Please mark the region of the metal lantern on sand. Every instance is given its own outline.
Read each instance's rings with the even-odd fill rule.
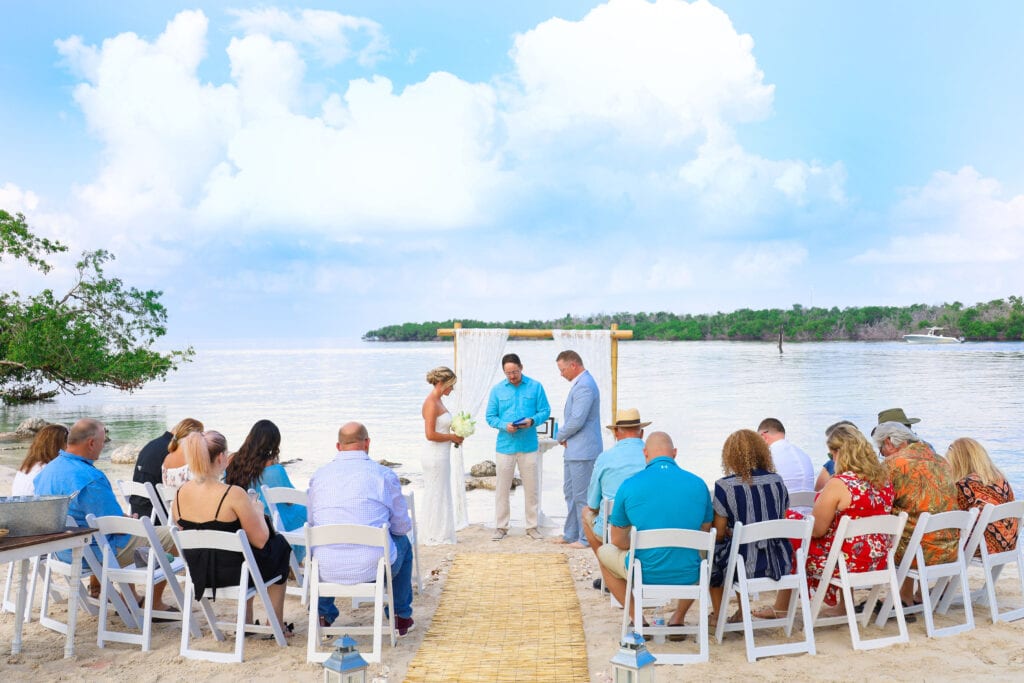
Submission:
[[[653,683],[655,679],[654,672],[655,657],[646,648],[643,637],[634,632],[630,632],[622,639],[619,652],[610,660],[613,668],[613,683]]]
[[[325,683],[367,683],[367,670],[368,664],[356,649],[356,641],[346,634],[333,642],[335,650],[323,664]]]

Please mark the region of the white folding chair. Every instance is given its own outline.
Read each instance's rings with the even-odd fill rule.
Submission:
[[[243,557],[238,586],[216,587],[216,597],[238,601],[235,623],[217,621],[210,625],[217,640],[225,639],[219,629],[235,627],[235,646],[233,652],[221,652],[191,648],[192,617],[191,600],[212,597],[214,589],[209,587],[202,596],[196,596],[191,571],[187,566],[184,596],[185,603],[191,607],[183,611],[180,653],[183,657],[222,663],[243,662],[245,633],[272,633],[277,644],[282,647],[288,646],[282,627],[275,613],[266,587],[285,579],[279,576],[264,580],[253,556],[252,550],[244,530],[239,529],[236,533],[211,530],[181,530],[171,526],[171,532],[177,546],[183,552],[190,550],[215,550],[241,553]],[[265,611],[268,625],[245,624],[246,602],[258,595]]]
[[[309,616],[307,662],[322,662],[330,656],[331,651],[319,651],[319,644],[325,635],[372,633],[373,639],[372,653],[362,654],[368,662],[381,663],[382,643],[385,626],[384,606],[388,604],[387,629],[390,634],[390,643],[393,648],[396,642],[394,604],[391,570],[389,524],[379,528],[370,526],[339,524],[312,526],[305,526],[306,543],[308,552]],[[322,581],[316,551],[317,547],[330,546],[340,544],[369,546],[382,549],[382,555],[377,565],[375,581],[351,584],[344,584]],[[318,603],[320,597],[372,598],[374,602],[374,624],[370,627],[342,626],[321,627],[319,622]]]
[[[695,634],[700,651],[696,654],[686,654],[651,651],[660,664],[688,664],[708,661],[709,639],[710,574],[709,563],[714,554],[715,538],[714,528],[706,532],[683,529],[658,529],[638,531],[634,527],[631,531],[627,578],[626,595],[633,598],[633,615],[627,608],[623,610],[620,642],[631,629],[642,636],[646,633],[655,636],[681,634]],[[703,555],[700,565],[698,583],[689,585],[659,584],[644,583],[642,562],[634,556],[636,551],[654,548],[682,548],[700,551]],[[646,602],[657,601],[665,603],[673,599],[691,599],[697,601],[698,615],[698,625],[648,626],[643,624],[643,609]],[[632,615],[633,627],[629,627],[629,620]]]
[[[611,542],[610,537],[610,527],[609,519],[614,503],[614,498],[603,498],[601,502],[601,513],[603,521],[602,536],[602,544],[608,544]],[[609,593],[609,601],[611,606],[615,608],[621,608],[622,606],[613,594]],[[600,580],[601,589],[605,590],[605,585],[603,573],[600,573]]]
[[[409,512],[412,526],[409,538],[412,552],[413,566],[412,583],[417,593],[422,593],[423,585],[419,567],[419,557],[418,534],[416,517],[414,493],[410,491],[409,493],[404,494]]]
[[[815,491],[797,491],[789,493],[789,508],[813,508],[817,494]]]
[[[140,645],[143,651],[151,650],[151,640],[153,617],[180,620],[186,608],[181,587],[174,576],[185,569],[184,561],[180,557],[169,560],[163,550],[152,522],[148,517],[139,519],[120,516],[96,517],[89,513],[86,520],[90,526],[100,531],[96,536],[102,555],[101,589],[98,620],[97,645],[102,648],[109,641]],[[143,587],[144,608],[140,610],[131,593],[123,596],[134,618],[142,625],[140,633],[118,631],[108,628],[107,620],[110,597],[116,583],[122,587],[131,584]],[[122,567],[117,560],[116,553],[106,537],[112,534],[122,534],[140,538],[142,543],[148,548],[146,567],[132,565]],[[153,610],[154,585],[165,580],[180,611]],[[197,624],[192,624],[192,635],[197,638],[202,635]],[[211,612],[206,615],[211,624],[215,619]]]
[[[975,628],[967,578],[967,565],[964,561],[966,544],[972,528],[978,518],[978,508],[967,511],[957,510],[934,514],[925,512],[920,515],[897,570],[897,581],[900,586],[908,578],[918,582],[922,600],[922,604],[903,607],[904,613],[924,612],[927,636],[939,637],[957,634]],[[925,534],[952,529],[958,530],[957,559],[946,563],[926,565],[921,541]],[[949,589],[954,578],[960,587],[963,599],[965,616],[964,623],[935,629],[933,612],[944,592]],[[876,621],[877,626],[882,627],[891,615],[893,604],[900,596],[891,594],[886,597]]]
[[[997,553],[990,553],[985,540],[985,531],[990,524],[1007,519],[1019,519],[1018,532],[1024,531],[1024,500],[995,505],[988,503],[981,511],[974,529],[963,550],[963,557],[967,566],[978,566],[982,568],[985,582],[984,586],[971,594],[971,600],[977,601],[981,604],[987,602],[992,622],[1003,621],[1013,621],[1024,617],[1024,607],[1013,608],[1000,612],[995,589],[1004,566],[1016,563],[1021,595],[1024,595],[1024,547],[1019,538],[1014,549]],[[940,602],[938,612],[945,614],[955,596],[951,585]]]
[[[733,531],[729,557],[723,586],[724,596],[719,610],[715,635],[718,642],[722,642],[725,631],[744,631],[748,661],[753,663],[760,657],[800,653],[816,654],[805,567],[807,550],[813,529],[813,516],[800,520],[779,519],[745,525],[736,521]],[[802,542],[795,554],[795,572],[774,580],[770,577],[748,578],[742,548],[774,539],[798,540]],[[755,592],[791,589],[790,603],[785,618],[757,619],[752,614],[751,598]],[[755,646],[754,629],[783,627],[787,637],[791,636],[798,605],[801,611],[804,634],[803,640],[773,645]],[[742,611],[742,622],[728,624],[729,602],[733,593],[738,593]]]
[[[855,519],[844,517],[839,522],[832,545],[823,570],[822,579],[811,600],[811,611],[814,627],[848,623],[850,630],[853,648],[857,650],[873,649],[910,641],[901,601],[895,600],[894,607],[898,624],[898,635],[871,639],[862,638],[858,626],[858,616],[853,598],[853,589],[872,588],[859,619],[860,625],[866,627],[882,589],[887,588],[890,595],[898,596],[899,592],[894,555],[896,545],[907,519],[906,511],[896,515],[879,515]],[[888,537],[887,559],[885,568],[869,571],[853,572],[847,567],[842,550],[845,540],[869,534],[883,534]],[[841,588],[844,600],[845,615],[826,617],[819,615],[829,584]],[[839,577],[831,578],[838,567]]]
[[[147,487],[153,489],[150,493],[151,500],[158,500],[162,503],[158,507],[154,502],[154,509],[161,524],[166,525],[170,524],[168,518],[172,509],[172,504],[178,489],[175,487],[170,487],[166,486],[161,483],[155,484],[147,483]]]
[[[264,484],[261,488],[264,498],[271,513],[272,523],[276,531],[284,537],[293,548],[297,546],[304,547],[306,542],[303,526],[292,530],[285,529],[278,507],[279,504],[296,504],[306,506],[308,501],[307,492],[288,487],[270,487]],[[308,587],[304,570],[299,563],[293,549],[288,562],[296,580],[296,586],[287,586],[286,594],[299,596],[301,605],[306,605],[308,597]]]
[[[163,520],[167,518],[167,513],[163,506],[162,502],[158,505],[158,500],[149,494],[153,487],[152,483],[146,482],[141,482],[118,480],[116,482],[116,489],[120,494],[126,510],[130,510],[130,496],[137,496],[150,500],[152,508],[149,518],[155,523],[159,520],[161,524],[167,524]]]
[[[65,635],[69,626],[50,615],[51,596],[55,587],[54,576],[63,576],[70,590],[77,590],[79,594],[78,605],[93,617],[99,615],[99,600],[90,596],[87,586],[89,575],[102,576],[102,563],[96,555],[93,547],[90,545],[83,548],[83,558],[87,566],[81,569],[77,586],[73,584],[71,577],[75,574],[72,563],[61,561],[54,553],[47,557],[39,622],[41,626]],[[107,597],[122,620],[128,628],[138,628],[138,623],[133,613],[117,591]],[[74,518],[69,515],[66,519],[67,526],[74,527],[78,526]],[[120,587],[130,595],[130,587],[126,584]]]

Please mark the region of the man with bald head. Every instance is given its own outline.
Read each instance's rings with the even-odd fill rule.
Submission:
[[[339,429],[336,455],[333,461],[317,470],[309,482],[307,513],[309,525],[348,524],[381,527],[386,523],[390,525],[391,544],[390,551],[396,629],[400,637],[413,628],[412,609],[412,549],[407,535],[411,529],[411,520],[398,478],[392,470],[371,460],[368,455],[370,440],[365,426],[357,422],[348,422]],[[364,546],[339,545],[316,548],[314,552],[319,564],[321,580],[342,584],[373,582],[382,551]],[[320,598],[318,610],[322,626],[328,626],[339,616],[333,598]]]
[[[599,547],[598,555],[605,584],[617,599],[632,613],[632,609],[625,595],[630,532],[634,526],[638,531],[673,528],[707,531],[711,526],[713,515],[710,493],[702,479],[678,466],[675,460],[677,452],[669,435],[664,432],[653,432],[648,437],[644,447],[645,469],[627,479],[619,486],[609,520],[611,543]],[[636,551],[635,557],[642,562],[645,583],[656,584],[689,585],[699,582],[700,555],[697,550],[674,548],[653,548]],[[681,625],[692,601],[681,600],[667,625]]]

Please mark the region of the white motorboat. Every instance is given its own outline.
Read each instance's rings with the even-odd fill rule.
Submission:
[[[958,338],[940,335],[936,333],[944,329],[941,327],[930,327],[926,334],[907,334],[902,337],[907,343],[916,344],[955,344],[963,342],[963,338]]]

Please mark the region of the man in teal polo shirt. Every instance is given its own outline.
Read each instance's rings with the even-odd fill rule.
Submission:
[[[605,584],[622,605],[626,605],[626,573],[631,527],[639,531],[671,528],[707,531],[710,527],[713,515],[711,500],[707,485],[697,476],[680,468],[675,461],[676,451],[669,435],[663,432],[653,432],[648,437],[644,450],[646,465],[644,470],[625,480],[619,487],[609,519],[611,543],[601,546],[598,555]],[[642,563],[645,583],[656,584],[689,585],[699,582],[700,555],[697,550],[677,548],[653,548],[636,551],[636,556]],[[668,625],[681,624],[692,601],[681,600]]]
[[[550,407],[543,386],[538,382],[522,374],[522,363],[517,354],[511,353],[502,357],[502,368],[506,379],[492,388],[485,416],[489,425],[498,430],[496,449],[496,471],[497,475],[495,493],[496,523],[492,540],[499,541],[506,536],[510,521],[509,498],[514,473],[517,466],[523,483],[526,535],[535,540],[540,540],[542,536],[538,529],[539,503],[538,478],[538,441],[536,425],[545,422],[550,414]]]

